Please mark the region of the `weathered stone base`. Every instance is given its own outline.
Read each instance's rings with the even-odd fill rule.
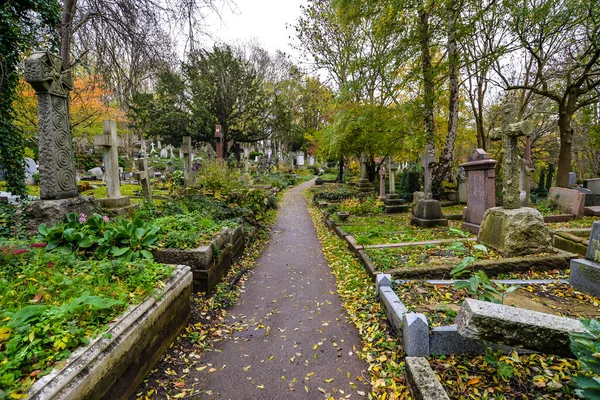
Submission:
[[[401,199],[399,195],[395,193],[391,193],[385,196],[384,202],[385,208],[385,212],[389,214],[405,212],[408,211],[408,205],[405,205],[403,199]]]
[[[63,222],[67,214],[74,212],[78,214],[82,213],[88,215],[93,214],[95,210],[95,201],[94,197],[80,196],[75,198],[56,200],[38,200],[31,202],[25,211],[27,219],[27,232],[34,234],[38,232],[37,229],[40,224],[44,223],[48,226],[53,226],[59,222]]]
[[[570,284],[577,289],[583,292],[589,293],[600,297],[600,263],[585,259],[577,259],[571,260],[570,267]]]
[[[591,230],[589,229],[577,229],[579,230],[563,231],[555,231],[552,238],[552,243],[553,247],[572,253],[578,254],[585,256],[587,251],[589,242],[588,238]],[[577,234],[581,232],[586,232],[581,236]]]
[[[366,179],[359,179],[359,180],[356,186],[358,191],[363,192],[370,192],[374,190],[374,188],[372,184]]]
[[[112,198],[107,198],[97,199],[100,205],[105,213],[110,216],[127,216],[131,217],[133,214],[134,206],[131,202],[130,197],[124,196]]]
[[[551,239],[551,235],[549,230],[545,224],[541,213],[537,210],[533,208],[505,209],[502,207],[495,207],[489,209],[485,212],[478,236],[478,241],[506,257],[520,256],[541,253],[552,252]]]
[[[462,230],[465,231],[469,230],[474,234],[478,234],[480,229],[480,225],[478,224],[473,223],[469,222],[463,222],[462,226]]]
[[[465,337],[490,341],[511,346],[521,347],[542,352],[548,354],[555,354],[563,356],[571,356],[569,334],[574,333],[587,332],[579,320],[498,304],[471,299],[466,299],[463,304],[455,320],[460,334]]]
[[[413,208],[413,216],[411,219],[411,224],[422,227],[448,226],[448,220],[443,217],[441,205],[438,200],[430,199],[423,199],[418,201],[417,201]]]
[[[192,278],[189,267],[178,266],[173,277],[167,282],[159,298],[151,297],[142,303],[131,307],[112,324],[104,335],[100,335],[88,345],[75,351],[67,360],[67,364],[63,369],[54,371],[40,379],[28,392],[30,399],[127,399],[134,391],[187,322],[191,314],[190,298],[192,283]]]
[[[432,227],[441,226],[448,226],[448,220],[443,218],[439,219],[424,219],[413,216],[411,219],[411,224],[416,226],[428,228]]]

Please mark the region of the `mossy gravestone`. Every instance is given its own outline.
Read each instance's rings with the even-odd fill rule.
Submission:
[[[502,185],[504,206],[491,208],[485,212],[478,236],[478,241],[506,257],[522,256],[539,253],[552,252],[551,235],[543,220],[541,213],[536,209],[528,207],[520,207],[520,192],[519,183],[520,169],[518,153],[518,136],[529,136],[533,130],[533,124],[528,121],[516,121],[514,114],[515,106],[508,104],[502,107],[502,126],[491,131],[490,136],[493,140],[502,140],[503,156],[502,160],[503,180]]]

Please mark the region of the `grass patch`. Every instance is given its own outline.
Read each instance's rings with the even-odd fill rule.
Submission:
[[[585,216],[570,221],[564,222],[548,223],[547,225],[549,229],[554,229],[575,228],[591,228],[594,222],[600,221],[600,217],[590,216]]]
[[[207,244],[221,232],[226,227],[234,227],[240,224],[239,219],[223,220],[216,221],[212,218],[199,212],[192,212],[190,213],[166,216],[154,220],[154,224],[161,227],[158,244],[158,248],[168,248],[184,250],[191,249]]]

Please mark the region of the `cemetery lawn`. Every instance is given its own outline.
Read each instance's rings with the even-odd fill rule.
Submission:
[[[547,225],[549,229],[556,229],[577,228],[591,228],[594,222],[600,221],[600,217],[590,216],[585,216],[569,221],[565,222],[549,223]]]
[[[442,207],[442,213],[445,215],[454,215],[458,214],[462,215],[463,211],[463,210],[466,206],[466,204],[458,204],[456,205]]]
[[[501,255],[491,250],[487,252],[474,248],[475,242],[463,242],[466,251],[458,251],[450,249],[451,244],[447,243],[441,244],[419,245],[382,249],[370,248],[366,248],[365,251],[374,263],[376,271],[384,272],[398,268],[407,268],[429,266],[455,265],[461,262],[464,256],[472,256],[477,260],[481,260],[502,259]]]
[[[597,318],[600,314],[600,298],[575,290],[568,284],[560,283],[519,285],[517,291],[505,295],[503,304],[570,318]],[[394,290],[410,312],[416,312],[425,314],[429,321],[429,325],[433,327],[452,324],[465,298],[469,298],[466,289],[456,290],[452,284],[433,284],[417,281],[394,284]],[[503,285],[498,288],[501,293],[511,285]]]
[[[109,323],[131,305],[138,303],[154,293],[161,283],[172,275],[173,267],[146,260],[127,262],[121,259],[111,260],[81,260],[66,252],[47,253],[44,244],[31,244],[23,242],[0,242],[0,304],[1,313],[0,332],[0,392],[8,398],[17,398],[40,378],[56,368],[62,367],[73,350],[88,343],[93,338],[101,334]]]

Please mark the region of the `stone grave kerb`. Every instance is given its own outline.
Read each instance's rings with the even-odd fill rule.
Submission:
[[[519,185],[520,169],[518,150],[518,137],[523,136],[530,136],[533,131],[533,124],[529,121],[517,121],[515,114],[516,107],[511,104],[506,104],[502,106],[501,115],[501,127],[490,130],[490,138],[493,140],[502,140],[502,163],[503,179],[502,183],[503,205],[504,209],[517,209],[521,207],[520,200],[520,189]]]
[[[464,170],[467,176],[467,206],[464,213],[463,229],[469,229],[477,234],[485,212],[489,208],[495,207],[495,167],[498,161],[491,159],[490,155],[482,149],[476,148],[470,155],[467,162],[460,165]]]
[[[46,52],[36,52],[24,61],[25,80],[33,87],[38,97],[38,128],[39,132],[38,141],[39,151],[40,199],[45,200],[54,200],[70,198],[78,196],[76,180],[76,172],[71,137],[71,129],[69,120],[68,103],[69,92],[73,88],[71,71],[63,68],[62,62],[59,56]]]
[[[183,157],[184,181],[184,186],[191,186],[193,179],[192,153],[191,136],[184,136],[183,139],[183,143],[182,147]]]

